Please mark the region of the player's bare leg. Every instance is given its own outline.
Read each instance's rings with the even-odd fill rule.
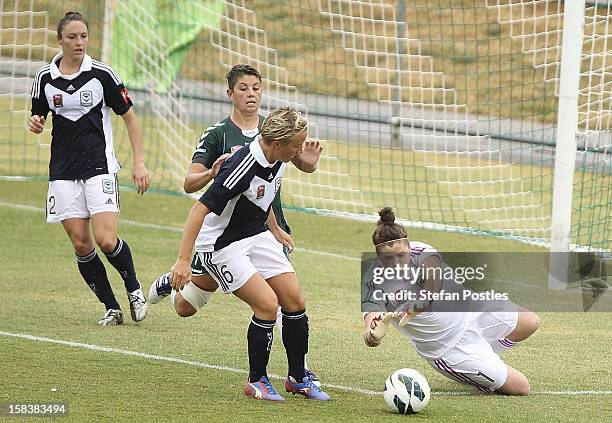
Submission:
[[[527,378],[519,371],[507,365],[507,378],[504,384],[498,389],[495,392],[499,394],[508,395],[527,395],[530,391],[530,386]]]
[[[535,332],[539,328],[540,320],[538,316],[533,312],[525,310],[518,313],[518,319],[515,329],[500,342],[510,342],[507,347],[511,347],[514,343],[525,340]],[[506,365],[508,373],[506,381],[495,393],[507,395],[527,395],[530,391],[530,386],[527,377],[517,370],[507,365]]]
[[[164,298],[169,296],[177,314],[181,317],[190,317],[197,313],[197,311],[207,303],[211,296],[219,286],[209,274],[192,275],[191,281],[181,291],[173,291],[169,278],[171,273],[167,273],[157,278],[151,285],[148,295],[148,301],[152,304],[158,303]]]
[[[197,313],[198,309],[202,307],[208,300],[218,287],[218,285],[209,274],[192,276],[191,283],[192,283],[203,292],[199,292],[196,294],[199,298],[194,300],[191,294],[187,294],[184,296],[181,291],[175,291],[170,295],[173,295],[172,301],[176,312],[180,317],[190,317]]]
[[[505,338],[513,342],[517,342],[522,341],[526,339],[530,336],[538,329],[540,324],[540,320],[538,315],[530,311],[520,311],[518,314],[518,318],[516,328]]]

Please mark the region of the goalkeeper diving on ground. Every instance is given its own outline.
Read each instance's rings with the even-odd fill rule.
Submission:
[[[403,335],[409,338],[417,353],[439,372],[450,379],[472,387],[483,393],[495,393],[509,395],[527,395],[530,390],[528,379],[519,371],[505,364],[500,354],[528,338],[538,329],[540,321],[537,315],[511,303],[497,309],[469,311],[462,306],[455,309],[437,307],[436,300],[394,301],[392,294],[417,288],[432,293],[438,293],[443,290],[448,293],[459,292],[464,289],[452,280],[433,278],[423,278],[417,281],[409,281],[393,278],[373,283],[374,268],[395,268],[405,265],[409,268],[425,270],[443,266],[442,257],[435,248],[425,243],[408,240],[405,228],[395,222],[395,216],[391,208],[386,207],[379,211],[380,218],[372,237],[376,250],[377,258],[365,273],[362,288],[362,307],[364,322],[364,342],[371,347],[379,347],[391,324]],[[420,275],[437,274],[425,271],[411,273]]]

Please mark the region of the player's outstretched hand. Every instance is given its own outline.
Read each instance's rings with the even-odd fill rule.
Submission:
[[[190,261],[178,259],[172,267],[170,273],[170,279],[172,287],[174,290],[178,291],[184,287],[189,281],[191,277],[191,266],[189,262]]]
[[[303,146],[302,151],[299,156],[302,163],[308,167],[316,167],[323,149],[318,139],[309,139],[304,142]]]
[[[29,119],[28,123],[28,127],[30,131],[34,133],[39,134],[43,131],[45,123],[45,118],[41,116],[37,115],[32,115]]]
[[[223,163],[230,155],[229,153],[226,153],[222,155],[213,163],[211,170],[211,171],[213,178],[216,177],[219,171],[221,166]]]
[[[370,326],[364,333],[364,340],[367,346],[374,347],[380,345],[382,339],[386,334],[388,330],[390,322],[394,316],[394,313],[380,313],[371,321]]]

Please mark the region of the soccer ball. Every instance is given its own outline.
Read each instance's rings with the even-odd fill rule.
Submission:
[[[430,398],[430,387],[425,377],[415,370],[406,368],[395,371],[392,375],[388,377],[385,383],[384,393],[384,398],[387,405],[392,412],[403,414],[413,414],[422,411],[428,403]]]

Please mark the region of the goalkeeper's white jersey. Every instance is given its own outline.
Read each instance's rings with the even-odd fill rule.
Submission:
[[[411,342],[418,353],[425,358],[432,359],[438,358],[451,347],[455,346],[464,334],[470,320],[471,313],[467,312],[423,312],[412,317],[404,327],[399,327],[399,318],[393,319],[392,323],[399,332],[410,338]],[[439,255],[436,249],[426,243],[410,241],[411,265],[417,268],[421,267],[425,258],[434,255]],[[457,288],[444,283],[443,288],[448,292]],[[389,292],[395,292],[398,288],[392,285]]]
[[[450,348],[456,345],[464,334],[468,325],[470,312],[423,312],[412,317],[404,327],[398,327],[399,319],[393,319],[392,323],[399,332],[409,337],[416,350],[421,356],[431,359],[435,359],[439,357]],[[420,267],[426,257],[438,254],[437,250],[430,245],[418,242],[410,242],[411,250],[411,259],[415,266]],[[452,289],[452,287],[448,287],[445,289]]]

